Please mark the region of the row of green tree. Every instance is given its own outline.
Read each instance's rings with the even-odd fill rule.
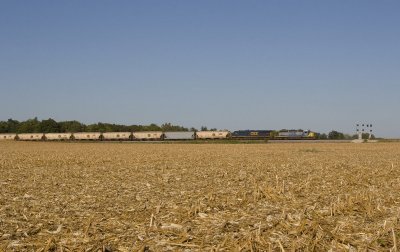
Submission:
[[[326,139],[333,140],[345,140],[358,139],[358,135],[356,134],[353,135],[345,134],[344,133],[333,130],[327,134],[323,133],[321,134],[317,134],[317,139],[321,139],[322,140]],[[362,135],[362,139],[367,139],[369,138],[369,134],[367,133],[363,133]],[[371,138],[374,139],[375,139],[375,137],[372,133]]]
[[[35,119],[29,119],[25,121],[19,121],[11,119],[4,121],[0,121],[0,133],[42,133],[75,132],[120,132],[143,131],[196,131],[196,128],[187,128],[169,123],[165,123],[160,126],[156,124],[144,125],[127,125],[104,123],[86,124],[76,121],[62,121],[58,122],[52,119],[41,120]],[[203,128],[208,129],[205,127],[201,127]]]

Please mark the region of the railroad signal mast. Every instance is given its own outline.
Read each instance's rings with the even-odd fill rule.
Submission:
[[[372,126],[374,125],[370,124],[367,124],[363,123],[361,124],[356,124],[356,130],[358,137],[359,140],[362,140],[362,135],[365,133],[369,134],[368,135],[368,140],[370,140],[372,136],[372,131],[373,133]]]

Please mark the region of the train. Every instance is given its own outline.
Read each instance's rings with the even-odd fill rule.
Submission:
[[[316,139],[317,134],[309,130],[283,130],[279,131],[267,130],[240,130],[232,132],[225,130],[221,130],[219,131],[202,131],[174,132],[152,131],[128,132],[88,132],[66,133],[22,133],[18,134],[14,133],[4,134],[0,134],[0,140],[38,141],[78,141],[82,140],[103,141],[166,141],[189,140],[219,140],[223,139],[244,140],[266,140],[270,139],[283,140],[309,140]]]

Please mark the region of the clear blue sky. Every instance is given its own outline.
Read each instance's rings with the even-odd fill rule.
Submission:
[[[356,121],[374,123],[376,134],[382,136],[400,137],[400,1],[279,1],[151,1],[77,1],[0,1],[0,120],[11,118],[22,120],[36,116],[40,119],[70,120],[75,119],[88,123],[101,121],[130,124],[141,124],[169,122],[186,126],[206,126],[231,129],[264,129],[301,128],[327,132],[333,129],[353,133]]]

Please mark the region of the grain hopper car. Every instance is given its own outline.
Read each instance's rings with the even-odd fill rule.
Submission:
[[[132,133],[133,137],[133,140],[143,141],[150,140],[163,140],[163,132],[159,131],[154,131],[150,132],[134,132]]]
[[[102,140],[117,140],[121,141],[124,140],[131,140],[132,138],[132,133],[130,132],[106,132],[102,133]]]
[[[196,133],[196,139],[210,140],[215,139],[225,139],[230,138],[231,135],[229,131],[199,131],[197,132]]]
[[[164,140],[194,140],[196,137],[196,133],[194,132],[164,132]]]
[[[17,134],[8,134],[4,133],[6,134],[0,134],[0,141],[3,140],[15,140],[17,136]]]
[[[72,134],[70,133],[45,133],[44,136],[44,140],[58,140],[60,141],[65,140],[71,140],[72,136]]]
[[[44,134],[42,133],[25,133],[23,134],[17,134],[17,138],[18,140],[29,141],[37,141],[44,140]]]

